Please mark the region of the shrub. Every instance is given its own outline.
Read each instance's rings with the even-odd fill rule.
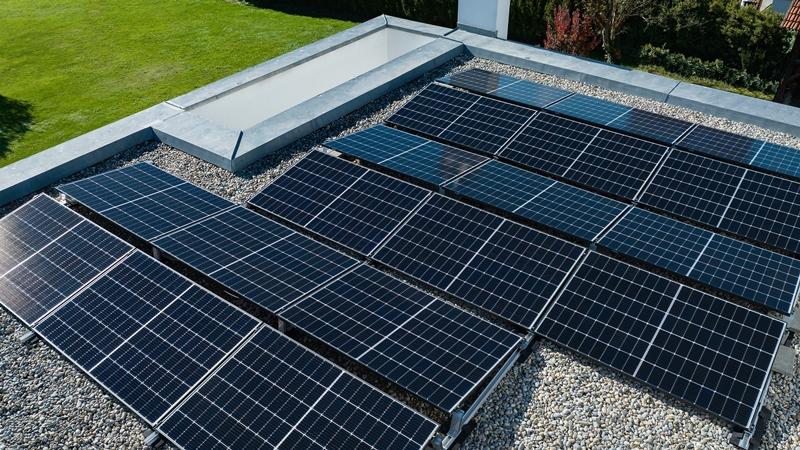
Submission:
[[[547,24],[546,38],[544,42],[544,47],[550,49],[582,56],[588,56],[591,51],[599,45],[599,42],[596,34],[593,30],[591,17],[581,19],[580,13],[577,9],[570,15],[568,7],[557,6],[554,12],[554,20],[552,24]]]

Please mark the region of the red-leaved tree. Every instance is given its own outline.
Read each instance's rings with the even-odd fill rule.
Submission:
[[[581,18],[580,12],[577,10],[570,15],[569,8],[560,6],[555,7],[554,16],[554,24],[547,23],[546,38],[543,44],[545,48],[582,56],[588,56],[590,52],[600,44],[597,36],[592,27],[592,21],[591,17]]]

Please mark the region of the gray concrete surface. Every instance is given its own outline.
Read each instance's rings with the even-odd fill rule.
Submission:
[[[775,372],[791,377],[793,376],[793,369],[796,356],[796,352],[795,349],[784,345],[781,345],[776,356],[772,369]]]

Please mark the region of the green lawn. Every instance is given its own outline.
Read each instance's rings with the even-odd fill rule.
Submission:
[[[89,0],[54,1],[32,0],[0,0],[0,167],[254,65],[353,26],[354,22],[286,13],[218,0],[135,0],[113,1]]]

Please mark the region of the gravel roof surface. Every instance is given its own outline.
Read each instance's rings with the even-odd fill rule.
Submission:
[[[477,415],[477,426],[464,445],[463,449],[630,448],[737,448],[727,443],[732,430],[723,422],[550,342],[539,341],[528,359],[511,370]],[[23,347],[17,339],[26,331],[22,324],[0,307],[0,450],[23,448],[40,449],[71,448],[145,448],[141,433],[144,423],[43,342]],[[247,200],[306,153],[328,139],[351,133],[381,122],[434,79],[473,66],[569,90],[800,149],[800,138],[633,96],[468,56],[461,56],[448,63],[273,154],[238,173],[233,174],[161,143],[150,142],[137,146],[57,183],[61,184],[140,161],[151,161],[157,166],[237,203]],[[800,384],[796,379],[774,374],[766,402],[773,412],[761,449],[800,449],[800,401]],[[1,217],[32,197],[27,197],[0,209]],[[53,185],[43,190],[50,195],[57,196]],[[791,343],[796,350],[800,350],[800,338]],[[799,370],[796,357],[794,371]]]

